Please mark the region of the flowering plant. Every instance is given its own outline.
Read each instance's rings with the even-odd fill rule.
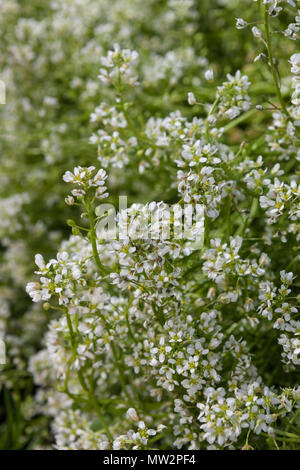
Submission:
[[[48,17],[31,17],[20,11],[17,4],[3,2],[14,31],[6,50],[12,50],[12,64],[26,74],[29,61],[33,61],[37,83],[48,80],[52,95],[41,98],[40,88],[20,98],[16,83],[12,83],[13,102],[8,104],[6,126],[15,132],[26,160],[20,169],[13,158],[4,164],[3,191],[0,208],[5,218],[0,230],[3,235],[3,303],[0,310],[9,361],[2,371],[3,396],[32,425],[24,426],[23,436],[9,422],[2,446],[54,447],[60,449],[246,449],[298,448],[300,432],[300,389],[296,378],[300,362],[299,279],[300,200],[299,169],[300,108],[299,93],[300,55],[294,49],[300,26],[299,13],[293,0],[248,0],[247,18],[232,17],[241,14],[237,1],[198,2],[193,0],[160,2],[82,0],[75,2],[58,1],[48,5]],[[143,221],[147,213],[162,210],[163,218],[147,221],[147,237],[117,236],[103,231],[105,215],[125,192],[130,206],[116,211],[112,218],[123,226],[135,222],[136,210],[141,209]],[[166,209],[172,203],[188,217],[187,207],[202,206],[204,217],[204,237],[195,246],[174,235],[180,220]],[[14,303],[13,292],[28,280],[26,290],[35,304],[21,317],[24,306]],[[32,281],[25,262],[35,250],[36,278]],[[21,398],[32,374],[36,390]],[[63,63],[71,52],[75,53],[65,71],[71,78],[62,77]],[[30,131],[30,141],[23,141],[17,127]],[[226,38],[224,57],[217,56],[214,47],[220,48]],[[8,155],[16,152],[9,141],[2,145]],[[47,73],[54,63],[60,66],[49,79]],[[31,132],[46,132],[41,142]],[[94,19],[104,10],[107,17],[100,22]],[[225,23],[224,37],[218,37],[218,28]],[[72,233],[68,235],[63,222],[65,217]],[[199,235],[199,224],[192,228],[192,235]],[[20,385],[15,378],[27,370]],[[207,25],[199,26],[201,15],[207,19]],[[25,255],[16,260],[16,249]],[[9,58],[4,73],[10,74]],[[16,36],[24,43],[13,44]],[[40,42],[48,42],[43,51]],[[131,13],[138,20],[132,24]]]

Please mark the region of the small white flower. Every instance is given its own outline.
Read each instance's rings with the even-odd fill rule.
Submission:
[[[188,95],[188,102],[191,106],[192,105],[196,104],[196,99],[193,93],[191,92],[189,92]]]
[[[36,254],[35,257],[35,263],[40,269],[42,272],[45,268],[45,264],[43,256],[40,254]]]
[[[300,75],[300,53],[296,53],[291,56],[289,61],[291,64],[292,65],[291,72],[298,75],[299,73]]]
[[[236,28],[239,29],[243,29],[247,27],[248,25],[248,23],[241,18],[236,18]]]
[[[129,408],[126,413],[127,420],[128,419],[132,421],[137,422],[139,420],[136,410],[133,408]]]
[[[214,73],[212,69],[207,69],[209,70],[206,70],[204,75],[206,80],[210,82],[213,81],[214,77]]]
[[[259,39],[262,39],[263,37],[263,35],[261,31],[258,27],[254,26],[252,28],[252,32],[254,36],[255,37]]]
[[[72,206],[75,202],[74,197],[70,195],[66,197],[65,200],[66,204],[70,206]]]

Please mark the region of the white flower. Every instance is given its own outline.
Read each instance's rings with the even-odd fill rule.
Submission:
[[[206,70],[204,75],[206,80],[210,82],[213,81],[214,77],[214,74],[212,69],[207,69],[209,70]]]
[[[64,174],[63,179],[66,182],[70,182],[78,185],[80,188],[73,189],[71,192],[72,196],[68,196],[65,200],[68,205],[74,205],[74,197],[81,197],[85,196],[87,190],[92,187],[96,188],[95,195],[97,199],[102,199],[107,197],[108,195],[106,191],[105,181],[107,177],[106,171],[103,169],[98,170],[96,174],[94,174],[95,169],[94,165],[86,168],[78,167],[74,167],[74,173],[68,171]]]
[[[241,110],[237,107],[233,107],[229,109],[225,112],[225,114],[228,118],[232,120],[233,119],[235,119],[238,115],[239,117],[240,111]]]
[[[291,56],[289,61],[292,65],[291,72],[295,74],[300,74],[300,53],[296,53]]]
[[[106,84],[110,84],[114,80],[122,79],[122,82],[127,83],[132,86],[138,85],[137,77],[133,75],[134,71],[134,67],[137,61],[138,57],[137,51],[132,51],[128,49],[121,49],[119,44],[114,44],[114,50],[108,51],[107,56],[101,57],[101,62],[102,66],[107,68],[101,68],[100,73],[98,77],[102,82]]]
[[[126,417],[130,420],[136,422],[139,420],[136,410],[133,408],[129,408],[126,413]]]
[[[42,285],[38,282],[29,282],[26,287],[26,291],[31,297],[33,301],[34,302],[38,302],[42,300],[46,300],[50,299],[51,295],[48,290],[47,288],[42,287]]]
[[[255,37],[259,39],[262,39],[263,37],[263,35],[261,31],[258,27],[254,26],[252,28],[252,32],[254,36]]]
[[[72,206],[75,202],[74,197],[73,197],[70,195],[68,195],[65,199],[66,204],[70,206]]]
[[[236,25],[237,29],[243,29],[247,27],[248,25],[248,23],[241,18],[236,18]]]
[[[45,264],[43,256],[40,254],[36,254],[35,257],[35,263],[40,269],[42,272],[45,268]]]
[[[191,92],[189,92],[188,95],[188,102],[191,106],[192,105],[196,104],[196,99],[193,93]]]
[[[86,176],[87,172],[91,172],[96,168],[92,166],[88,168],[83,168],[79,166],[74,168],[74,174],[70,171],[66,171],[64,175],[63,176],[63,180],[66,182],[70,182],[80,184],[82,184]]]

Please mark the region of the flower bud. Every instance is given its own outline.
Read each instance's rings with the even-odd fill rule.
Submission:
[[[191,92],[189,92],[188,95],[188,102],[191,106],[192,105],[196,104],[196,99],[193,93]]]
[[[71,227],[75,227],[76,225],[75,221],[71,220],[73,219],[68,219],[67,221],[67,225]]]
[[[126,417],[131,421],[137,422],[139,419],[135,409],[133,408],[129,408],[126,413]]]

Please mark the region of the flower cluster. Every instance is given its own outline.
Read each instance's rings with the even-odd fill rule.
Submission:
[[[136,76],[133,76],[133,67],[138,58],[138,54],[136,51],[132,51],[128,49],[121,49],[119,44],[114,44],[114,50],[109,50],[107,56],[101,58],[101,63],[102,67],[100,70],[100,75],[97,77],[104,83],[109,84],[115,81],[117,87],[121,78],[123,83],[127,83],[132,86],[138,85],[138,80]]]
[[[72,183],[80,187],[72,190],[71,195],[66,198],[66,203],[70,205],[74,204],[74,197],[79,198],[83,198],[91,188],[96,188],[95,193],[95,199],[105,199],[108,195],[106,191],[105,181],[107,177],[105,170],[101,169],[95,173],[95,166],[91,166],[87,168],[77,167],[74,168],[74,173],[67,171],[63,176],[63,180],[68,183]]]
[[[239,11],[235,0],[206,1],[106,0],[48,1],[37,9],[34,1],[24,7],[15,2],[2,1],[3,73],[11,97],[3,108],[3,170],[0,176],[0,259],[0,338],[6,341],[8,362],[0,371],[0,394],[4,393],[8,419],[0,445],[13,448],[100,449],[296,449],[300,439],[300,392],[298,376],[300,361],[299,280],[300,201],[299,166],[299,53],[295,50],[300,18],[294,0],[246,0],[244,12]],[[188,217],[190,207],[202,207],[205,232],[200,244],[190,243],[202,230],[194,224],[186,237],[175,237],[182,224],[168,208],[174,205]],[[105,215],[122,195],[128,195],[129,206],[112,211],[112,219]],[[118,233],[108,225],[110,219],[118,226]],[[236,29],[232,12],[237,12]]]

